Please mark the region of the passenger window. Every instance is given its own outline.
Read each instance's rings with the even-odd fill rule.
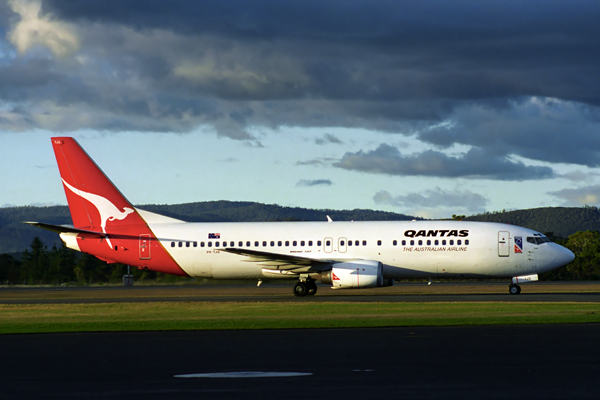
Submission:
[[[208,242],[208,247],[212,247],[212,242]]]
[[[469,240],[465,240],[465,245],[469,245]]]
[[[251,247],[251,242],[249,241],[246,242],[246,247]]]
[[[462,241],[461,240],[457,240],[457,245],[459,245],[459,247],[462,243]]]
[[[273,241],[271,241],[270,244],[271,247],[274,247],[275,246],[275,242]]]
[[[393,246],[397,246],[397,240],[393,240]]]
[[[238,247],[243,247],[243,242],[241,241],[238,242]]]
[[[414,240],[411,240],[410,243],[411,246],[414,246],[415,242]]]
[[[402,240],[402,246],[406,246],[406,240]]]
[[[233,241],[230,242],[230,247],[235,247],[235,242]]]
[[[419,246],[422,246],[423,245],[423,241],[421,240],[419,240],[418,243]]]
[[[300,246],[305,246],[305,241],[301,241],[300,244]]]
[[[267,241],[263,241],[262,245],[263,243],[263,247],[266,247],[267,245]]]
[[[175,247],[175,242],[171,242],[171,247]]]
[[[442,245],[445,246],[447,242],[445,241],[447,240],[442,240]]]
[[[317,240],[317,246],[321,246],[322,244],[323,243],[319,240],[318,242]]]
[[[438,246],[439,245],[439,241],[437,240],[435,240],[434,243],[435,246]]]
[[[288,247],[289,247],[290,243],[289,241],[285,241],[285,246]]]
[[[281,247],[282,245],[282,241],[278,241],[278,247]]]
[[[198,244],[195,240],[193,243],[193,247],[195,247],[196,248]]]
[[[259,247],[259,242],[257,241],[255,241],[254,245],[255,243],[255,247]]]
[[[297,241],[293,241],[292,244],[294,247],[297,246]]]
[[[431,244],[431,240],[427,240],[427,245],[430,246]]]
[[[200,242],[200,247],[205,247],[205,242]]]
[[[345,241],[340,241],[340,246],[343,246],[341,247],[345,246]]]
[[[215,247],[219,247],[220,246],[220,242],[216,241],[218,242],[215,242]]]
[[[313,241],[308,241],[308,246],[313,246]]]
[[[183,243],[181,242],[179,242],[178,247],[180,247],[180,249],[183,245]]]
[[[362,245],[365,246],[367,245],[367,241],[365,240],[363,240]]]
[[[380,240],[378,240],[377,243],[378,246],[381,246],[382,245],[382,241]]]
[[[359,246],[360,243],[357,239],[355,242],[355,246]]]
[[[328,239],[326,242],[326,246],[330,246],[331,244],[331,243]]]
[[[190,248],[188,247],[190,247],[190,242],[186,242],[186,247]]]
[[[454,245],[454,240],[450,240],[449,243],[449,245]]]

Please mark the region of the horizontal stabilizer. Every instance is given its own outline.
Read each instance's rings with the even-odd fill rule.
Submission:
[[[75,228],[71,226],[55,225],[45,223],[35,222],[23,222],[30,225],[58,233],[73,233],[90,235],[98,237],[106,237],[107,235],[106,233]]]

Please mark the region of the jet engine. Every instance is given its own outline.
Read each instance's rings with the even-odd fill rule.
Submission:
[[[381,262],[369,260],[356,260],[349,262],[337,263],[333,264],[332,269],[328,271],[325,271],[320,274],[321,281],[326,284],[331,284],[333,288],[364,288],[386,286],[390,285],[390,281],[393,285],[393,280],[383,280],[383,268]]]

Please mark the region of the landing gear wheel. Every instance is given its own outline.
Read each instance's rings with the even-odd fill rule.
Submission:
[[[313,281],[309,282],[307,282],[307,295],[313,296],[314,295],[317,293],[317,286],[315,282]]]
[[[308,289],[307,285],[303,282],[300,282],[296,283],[293,289],[293,292],[295,296],[299,297],[303,297],[307,295],[308,293]]]
[[[509,287],[509,293],[512,294],[520,294],[521,292],[521,288],[519,285],[515,284],[511,284]]]

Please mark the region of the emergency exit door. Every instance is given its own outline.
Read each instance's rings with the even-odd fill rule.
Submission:
[[[151,236],[148,234],[142,234],[139,238],[139,253],[140,259],[144,260],[148,260],[151,259],[151,246],[150,248]]]

